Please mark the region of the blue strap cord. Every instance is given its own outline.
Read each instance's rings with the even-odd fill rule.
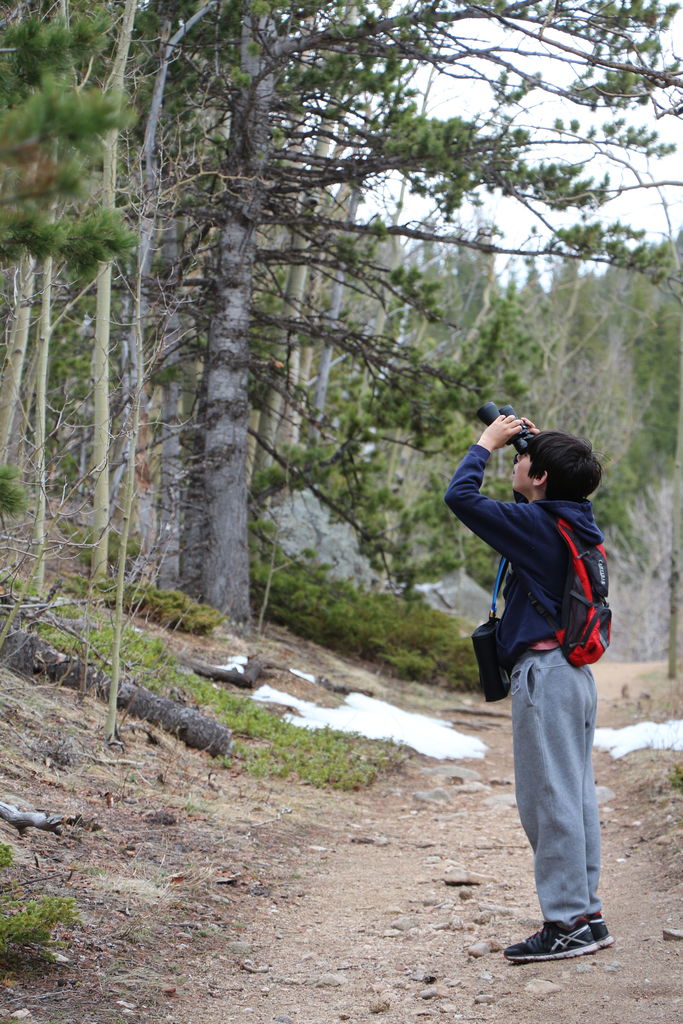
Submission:
[[[509,563],[507,558],[501,555],[493,591],[491,609],[489,614],[489,618],[494,618],[496,614],[496,607],[499,594],[507,568]]]

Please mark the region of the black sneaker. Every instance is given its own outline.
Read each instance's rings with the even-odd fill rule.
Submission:
[[[521,963],[569,958],[595,952],[600,948],[594,937],[590,926],[586,918],[579,918],[572,929],[564,929],[551,922],[544,922],[543,928],[528,939],[508,947],[504,951],[505,958],[516,963]]]
[[[601,912],[586,915],[588,922],[594,941],[597,943],[598,948],[606,948],[614,943],[614,937],[610,934]]]

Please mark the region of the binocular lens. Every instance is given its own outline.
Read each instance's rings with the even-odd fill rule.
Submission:
[[[490,400],[478,409],[476,414],[479,419],[487,425],[493,423],[500,415],[517,417],[517,413],[511,405],[507,404],[500,407]],[[513,445],[518,453],[523,454],[528,449],[527,439],[531,436],[526,426],[522,425],[519,434],[506,443]]]
[[[478,409],[476,414],[479,419],[486,424],[489,425],[503,413],[503,409],[498,409],[497,405],[494,402],[490,401],[483,405]]]

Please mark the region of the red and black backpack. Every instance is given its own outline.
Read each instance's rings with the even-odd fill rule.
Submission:
[[[579,539],[570,524],[562,518],[555,518],[556,526],[569,551],[569,564],[566,578],[559,623],[529,590],[528,595],[534,607],[548,622],[568,661],[575,666],[594,664],[604,654],[610,642],[612,613],[607,601],[608,589],[607,557],[603,544],[585,546]]]

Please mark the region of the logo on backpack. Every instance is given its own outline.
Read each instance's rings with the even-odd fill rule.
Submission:
[[[562,518],[557,518],[556,525],[569,551],[569,564],[566,578],[559,624],[530,592],[529,596],[533,605],[549,622],[567,660],[574,666],[593,664],[604,654],[610,643],[612,614],[607,601],[608,589],[608,574],[606,553],[603,544],[586,547],[579,541],[570,524]]]

